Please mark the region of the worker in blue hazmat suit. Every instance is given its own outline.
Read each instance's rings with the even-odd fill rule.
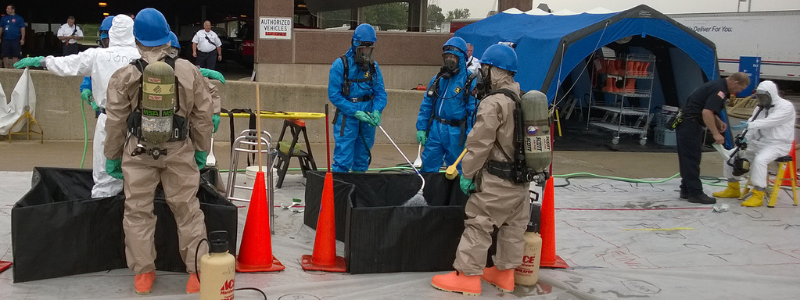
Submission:
[[[109,38],[109,47],[88,49],[77,54],[61,57],[34,57],[24,58],[15,64],[15,68],[34,67],[46,67],[50,72],[60,76],[91,76],[91,93],[82,90],[82,97],[93,99],[92,103],[96,110],[101,112],[96,123],[93,141],[93,175],[94,185],[92,189],[92,197],[107,197],[117,195],[123,189],[123,182],[108,175],[106,168],[106,159],[104,153],[106,134],[105,125],[107,118],[105,111],[107,96],[108,82],[114,72],[123,67],[129,65],[131,61],[140,58],[140,53],[136,47],[133,32],[133,21],[128,15],[117,15],[112,20],[112,25],[108,32]]]
[[[333,121],[335,144],[332,168],[334,172],[364,172],[368,169],[371,157],[370,152],[374,143],[375,129],[380,123],[382,112],[387,103],[387,94],[385,90],[382,74],[378,64],[372,58],[373,47],[377,40],[375,30],[368,24],[361,24],[355,30],[351,42],[351,46],[347,53],[333,62],[329,75],[328,95],[329,99],[336,108],[335,116]]]
[[[416,124],[418,142],[426,148],[422,153],[422,173],[438,172],[444,159],[445,164],[452,165],[463,150],[466,137],[472,127],[477,101],[472,93],[477,82],[467,68],[467,44],[461,37],[453,37],[446,42],[443,47],[443,64],[439,73],[433,77],[421,105]]]

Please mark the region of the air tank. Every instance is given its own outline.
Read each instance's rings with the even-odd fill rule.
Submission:
[[[550,123],[547,96],[539,91],[529,91],[522,96],[521,101],[521,108],[523,112],[523,124],[525,128],[524,144],[525,160],[528,166],[538,172],[544,171],[551,164],[551,155],[552,147],[550,135]]]
[[[142,114],[141,127],[141,133],[144,141],[150,145],[157,147],[168,141],[172,136],[173,125],[172,124],[175,106],[175,77],[173,68],[164,62],[158,61],[147,65],[144,69],[142,76],[142,91],[141,110]]]

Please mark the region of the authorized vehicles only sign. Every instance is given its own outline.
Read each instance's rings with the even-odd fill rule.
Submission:
[[[260,17],[259,24],[258,23],[259,31],[259,37],[262,39],[291,39],[291,35],[293,24],[293,19],[286,17]]]

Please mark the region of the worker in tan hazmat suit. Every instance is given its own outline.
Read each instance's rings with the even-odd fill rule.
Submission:
[[[188,294],[200,291],[195,268],[195,258],[203,255],[207,250],[201,247],[200,253],[195,253],[198,244],[206,235],[204,216],[196,195],[199,185],[199,169],[205,165],[206,154],[210,147],[210,137],[213,126],[212,120],[213,106],[210,95],[206,89],[206,82],[196,67],[187,60],[170,58],[169,27],[163,15],[155,9],[147,8],[138,13],[134,22],[134,34],[142,59],[114,72],[109,83],[107,112],[108,116],[105,155],[108,160],[106,165],[109,174],[124,180],[125,205],[123,223],[127,264],[136,273],[134,285],[137,293],[148,294],[155,279],[155,263],[156,253],[154,243],[156,219],[153,213],[153,203],[157,184],[162,183],[166,200],[174,216],[178,228],[179,250],[190,275],[186,290]],[[142,70],[146,70],[145,64],[154,64],[161,60],[174,68],[176,103],[172,125],[175,133],[169,141],[163,143],[160,158],[140,137],[145,128],[144,117],[140,117],[142,125],[128,125],[130,116],[144,115],[141,95],[144,88],[139,85],[155,82],[144,79]],[[174,120],[184,120],[182,124]]]
[[[469,196],[465,209],[466,213],[465,228],[458,247],[454,264],[455,272],[434,276],[431,283],[436,288],[447,291],[459,292],[469,295],[479,295],[481,291],[481,278],[504,291],[514,291],[514,269],[522,263],[524,242],[523,237],[529,217],[528,195],[529,183],[516,183],[490,173],[486,166],[489,161],[509,163],[514,152],[514,134],[515,124],[513,115],[516,107],[515,100],[498,91],[506,90],[519,95],[521,86],[512,78],[517,69],[517,58],[513,49],[506,45],[491,45],[484,53],[480,61],[483,90],[490,91],[479,105],[475,124],[466,141],[467,152],[462,161],[461,189]],[[497,250],[493,268],[486,268],[487,252],[492,243],[491,232],[498,227]],[[478,89],[482,90],[480,82]]]

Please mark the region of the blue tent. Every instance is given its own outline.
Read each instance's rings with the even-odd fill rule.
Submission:
[[[524,90],[539,90],[545,93],[552,102],[562,84],[574,69],[579,70],[588,62],[588,58],[604,46],[623,52],[649,52],[657,57],[657,89],[654,87],[653,108],[665,103],[678,107],[698,85],[719,76],[715,47],[712,42],[645,4],[625,11],[605,14],[547,15],[514,14],[502,12],[467,26],[457,31],[455,35],[474,45],[474,54],[477,58],[491,45],[501,42],[513,42],[519,59],[518,73],[515,77]],[[622,44],[613,42],[632,36],[629,42]],[[585,95],[576,95],[580,100]]]

